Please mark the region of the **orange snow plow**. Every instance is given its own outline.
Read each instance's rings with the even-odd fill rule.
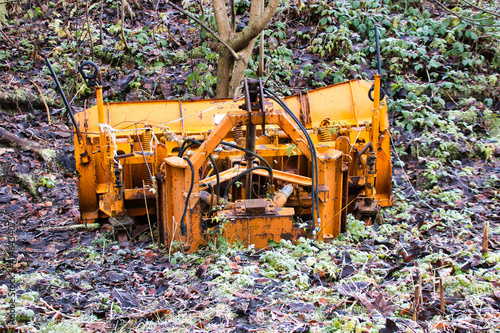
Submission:
[[[261,80],[244,79],[242,98],[184,101],[178,100],[104,103],[96,65],[88,60],[82,63],[80,71],[88,86],[96,90],[97,105],[73,115],[50,65],[47,61],[75,127],[75,151],[81,221],[87,223],[108,219],[116,231],[129,229],[137,218],[143,216],[156,221],[158,243],[192,252],[214,237],[223,236],[231,242],[239,241],[260,248],[268,246],[269,241],[292,240],[304,235],[328,242],[346,230],[347,213],[352,213],[368,225],[378,218],[379,208],[392,205],[391,180],[392,174],[387,107],[379,76],[375,75],[374,82],[353,80],[282,98],[264,87]]]

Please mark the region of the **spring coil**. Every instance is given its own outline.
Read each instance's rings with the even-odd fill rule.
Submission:
[[[319,133],[320,131],[320,140],[321,142],[325,142],[332,141],[332,135],[329,130],[328,128],[320,128]]]
[[[150,146],[152,138],[152,132],[150,129],[146,129],[144,133],[142,134],[141,141],[142,148],[144,152],[148,152],[151,151],[151,146]],[[148,186],[152,186],[152,178],[151,180],[152,175],[150,175],[151,165],[150,163],[147,163],[144,168],[144,184]]]
[[[243,129],[241,125],[239,125],[234,128],[234,136],[236,144],[240,146],[243,146],[244,142]]]

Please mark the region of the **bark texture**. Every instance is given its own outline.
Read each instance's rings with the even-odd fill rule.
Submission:
[[[239,59],[236,60],[230,52],[228,48],[222,45],[220,46],[219,55],[216,96],[220,98],[229,97],[234,97],[235,90],[239,85],[244,76],[255,42],[256,38],[269,22],[278,7],[280,0],[270,0],[263,12],[261,9],[263,0],[252,0],[250,11],[249,24],[243,31],[236,33],[232,32],[225,0],[212,0],[218,32],[220,37],[233,49],[238,53]]]

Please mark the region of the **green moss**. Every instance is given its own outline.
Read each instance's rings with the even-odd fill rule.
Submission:
[[[83,332],[83,331],[79,324],[75,322],[72,320],[65,320],[63,321],[58,323],[52,322],[47,323],[43,326],[40,328],[40,332],[66,333],[76,333]]]
[[[39,200],[40,199],[37,193],[36,183],[33,180],[31,175],[19,173],[20,174],[16,174],[17,180],[18,185],[25,190],[30,194],[37,200]]]
[[[178,50],[177,52],[173,53],[170,54],[170,60],[171,60],[173,64],[185,63],[188,59],[190,55],[189,54],[189,53],[183,50]]]

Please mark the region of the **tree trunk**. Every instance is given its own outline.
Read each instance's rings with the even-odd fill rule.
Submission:
[[[231,97],[230,93],[230,89],[229,85],[231,81],[232,74],[234,63],[234,58],[228,49],[224,46],[220,44],[220,48],[218,64],[217,82],[216,97],[221,98]]]
[[[241,85],[241,82],[245,76],[245,72],[248,66],[249,60],[252,54],[253,49],[256,41],[256,39],[252,39],[246,48],[239,52],[240,59],[236,61],[233,71],[231,79],[228,90],[228,96],[233,97],[236,91],[237,87]]]
[[[263,0],[254,0],[251,2],[249,22],[247,27],[243,31],[236,33],[232,33],[227,13],[225,0],[212,0],[217,28],[220,36],[234,51],[238,53],[239,59],[235,62],[235,58],[231,55],[226,47],[220,46],[219,51],[219,55],[216,96],[218,98],[234,97],[235,90],[239,85],[244,76],[255,42],[256,38],[269,22],[278,7],[280,0],[269,0],[268,4],[262,12]]]

